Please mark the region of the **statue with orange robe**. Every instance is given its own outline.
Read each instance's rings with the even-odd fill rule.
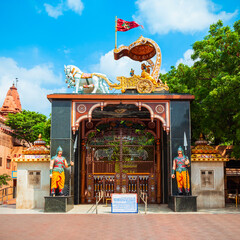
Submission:
[[[65,178],[64,167],[68,168],[69,166],[73,166],[74,164],[72,161],[68,164],[66,160],[62,155],[63,150],[62,150],[61,146],[59,146],[56,152],[56,155],[51,158],[50,165],[50,169],[51,187],[51,196],[55,196],[55,191],[58,187],[59,191],[59,196],[63,196],[63,190],[65,182]]]
[[[172,174],[172,178],[175,178],[175,171],[176,173],[176,177],[178,189],[179,196],[183,194],[183,189],[184,189],[186,194],[189,194],[190,190],[189,179],[189,175],[187,167],[191,166],[190,165],[190,163],[188,157],[183,154],[183,150],[181,146],[179,146],[178,151],[178,156],[174,158],[173,163]]]
[[[151,76],[149,72],[150,72],[150,68],[148,72],[148,69],[145,63],[143,63],[142,65],[141,63],[142,74],[141,72],[141,77],[147,79],[148,79],[155,85],[157,85],[157,83],[155,79]]]

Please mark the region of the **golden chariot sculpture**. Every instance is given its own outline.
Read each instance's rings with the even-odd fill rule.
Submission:
[[[142,71],[141,76],[135,75],[132,68],[130,73],[131,77],[125,77],[123,76],[117,77],[117,80],[121,82],[118,84],[109,84],[109,89],[121,89],[123,94],[126,90],[137,90],[138,93],[147,93],[169,91],[169,88],[166,83],[164,84],[159,78],[159,73],[161,65],[161,51],[157,43],[152,40],[148,38],[141,37],[136,41],[128,46],[122,46],[118,48],[114,49],[114,59],[118,60],[123,57],[126,56],[130,58],[135,61],[140,61],[138,62],[147,61],[148,65],[142,63],[141,67]],[[155,65],[151,59],[156,55],[156,60]],[[152,73],[150,74],[151,69],[152,69]]]

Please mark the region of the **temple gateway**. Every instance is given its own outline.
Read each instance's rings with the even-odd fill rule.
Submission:
[[[187,178],[191,180],[191,156],[190,152],[191,140],[190,103],[195,97],[187,94],[172,94],[168,92],[168,86],[159,79],[159,72],[161,64],[161,52],[159,46],[151,39],[141,37],[129,46],[124,46],[114,50],[115,61],[125,56],[142,63],[142,75],[138,76],[134,74],[134,68],[130,72],[130,77],[121,76],[117,78],[119,84],[111,83],[104,74],[86,74],[81,72],[79,68],[71,65],[65,66],[66,81],[70,87],[74,87],[74,94],[51,94],[47,96],[52,105],[51,150],[51,156],[55,155],[59,145],[63,149],[62,153],[67,162],[74,161],[74,167],[65,170],[65,184],[63,192],[71,204],[77,204],[94,203],[99,192],[103,191],[107,198],[113,193],[135,193],[139,194],[143,192],[147,194],[149,203],[172,203],[172,197],[179,196],[178,174],[174,180],[172,174],[173,159],[177,156],[179,145],[183,149],[182,154],[190,159],[187,168]],[[182,191],[182,197],[191,198],[191,187],[189,181]],[[120,89],[122,93],[109,93],[108,89]],[[155,63],[149,60],[156,55]],[[178,171],[179,167],[174,170]]]

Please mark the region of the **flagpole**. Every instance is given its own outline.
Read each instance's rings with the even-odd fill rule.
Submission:
[[[117,16],[115,16],[115,50],[117,47]]]

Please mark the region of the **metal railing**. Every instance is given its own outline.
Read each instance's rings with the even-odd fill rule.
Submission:
[[[1,189],[0,192],[0,205],[5,204],[3,203],[8,202],[8,200],[15,198],[16,198],[16,187],[6,187],[8,188]]]
[[[98,204],[102,199],[104,197],[104,193],[102,189],[101,191],[97,193],[96,198],[96,214],[98,214]]]
[[[147,214],[147,197],[148,197],[146,192],[140,191],[140,197],[144,203],[145,205],[145,214]]]
[[[237,208],[238,207],[239,199],[240,199],[240,195],[238,189],[233,189],[235,190],[231,190],[231,192],[227,192],[229,191],[227,189],[226,194],[227,199],[234,199],[235,200],[235,204]]]

